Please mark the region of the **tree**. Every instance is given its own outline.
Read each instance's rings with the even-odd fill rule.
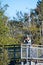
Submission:
[[[43,36],[42,38],[43,34],[43,0],[39,0],[37,3],[37,8],[35,10],[36,13],[39,13],[37,14],[41,25],[40,28],[41,32],[40,36],[41,34],[41,43],[43,43],[42,39],[43,41]]]
[[[38,15],[35,10],[36,9],[32,9],[30,13],[31,25],[30,29],[32,36],[32,40],[34,44],[40,44],[40,25],[41,27]]]
[[[10,31],[9,27],[7,25],[8,17],[4,14],[6,10],[7,5],[3,6],[4,7],[0,6],[0,44],[4,45],[4,44],[8,45],[6,44],[14,44],[18,43],[18,40],[14,39],[16,38],[11,38],[13,37],[9,35]]]
[[[5,23],[6,23],[6,22],[8,19],[8,17],[4,15],[5,9],[7,6],[5,4],[4,9],[1,5],[0,10],[0,44],[2,44],[2,40],[4,42],[3,40],[6,36],[8,32],[9,29],[8,28]]]

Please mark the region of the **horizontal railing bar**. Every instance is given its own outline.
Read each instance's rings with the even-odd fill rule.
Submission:
[[[37,60],[43,60],[43,58],[30,58],[32,57],[28,58],[24,57],[20,59],[26,59]]]
[[[43,48],[37,47],[29,47],[28,48],[33,49],[31,48],[36,49],[43,49]],[[20,47],[24,49],[25,48],[27,48],[27,47]]]
[[[43,47],[43,45],[31,45],[32,46],[38,46],[36,47],[41,46]],[[22,45],[20,46],[24,45],[23,46],[25,45],[28,46],[26,45],[31,46],[28,44],[20,44]]]

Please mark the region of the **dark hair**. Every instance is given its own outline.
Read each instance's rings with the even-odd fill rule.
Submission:
[[[26,39],[28,37],[26,36],[23,38]]]

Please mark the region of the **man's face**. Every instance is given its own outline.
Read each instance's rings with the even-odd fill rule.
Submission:
[[[29,41],[30,39],[28,36],[27,40]]]

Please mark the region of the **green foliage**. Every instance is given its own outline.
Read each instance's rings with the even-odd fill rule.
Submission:
[[[8,17],[4,15],[5,12],[8,5],[5,5],[5,6],[0,8],[0,44],[5,45],[6,44],[6,45],[9,45],[9,44],[21,44],[21,42],[23,42],[24,41],[24,37],[26,34],[29,34],[29,35],[31,34],[33,36],[31,38],[32,39],[32,43],[34,43],[34,44],[41,44],[41,39],[43,39],[43,37],[41,36],[41,27],[43,26],[42,24],[42,22],[39,22],[43,20],[43,1],[40,2],[40,1],[38,2],[37,7],[35,10],[32,10],[32,12],[30,13],[30,19],[32,20],[30,22],[31,22],[31,27],[29,27],[29,20],[28,19],[29,18],[28,14],[26,13],[24,15],[21,13],[21,15],[20,16],[18,16],[18,20],[13,20],[8,22],[8,24],[7,25]],[[4,50],[4,53],[3,56],[4,56],[4,61],[0,61],[0,65],[3,65],[4,64],[4,65],[7,65],[7,63],[9,63],[9,60],[8,60],[8,53],[7,50]],[[39,8],[39,6],[41,7]],[[40,10],[40,9],[42,9]],[[35,11],[33,12],[33,11]],[[34,12],[36,12],[34,13]],[[39,17],[37,18],[37,17]],[[18,14],[19,15],[19,14]],[[21,16],[21,17],[20,17]],[[4,63],[3,63],[4,62]]]
[[[0,44],[4,45],[5,44],[10,44],[19,43],[16,41],[17,40],[9,36],[9,27],[7,25],[8,17],[4,15],[4,13],[6,9],[6,7],[5,5],[3,9],[1,6],[0,11]],[[4,9],[4,8],[5,8],[5,9]]]
[[[40,31],[41,27],[41,21],[39,20],[42,20],[43,16],[42,18],[43,11],[43,7],[42,9],[43,5],[43,3],[42,5],[43,1],[40,2],[40,0],[37,5],[36,9],[32,10],[31,9],[30,18],[31,22],[30,20],[31,24],[30,22],[31,26],[30,28],[29,25],[29,18],[28,13],[26,13],[22,14],[22,12],[18,13],[20,12],[17,12],[18,19],[14,18],[14,20],[12,20],[9,22],[8,23],[8,27],[7,25],[8,17],[4,15],[5,10],[6,11],[7,6],[6,4],[3,9],[1,6],[0,11],[0,44],[18,44],[22,42],[24,37],[24,35],[29,34],[30,35],[31,33],[32,37],[32,42],[36,44],[40,44],[41,39],[40,41],[41,38],[40,33],[41,35]],[[39,8],[39,6],[40,6],[40,7]],[[41,15],[41,16],[40,17],[40,15]]]

